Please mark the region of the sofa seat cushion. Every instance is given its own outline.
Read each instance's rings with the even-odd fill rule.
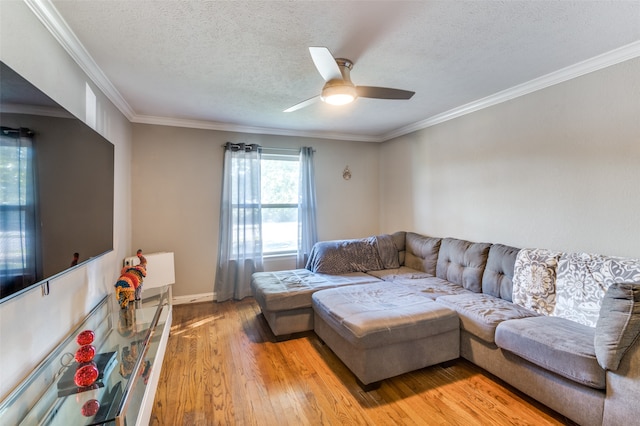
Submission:
[[[495,333],[496,328],[501,322],[512,319],[526,318],[539,315],[534,312],[513,303],[487,294],[471,293],[465,294],[438,297],[436,301],[456,311],[460,318],[461,324],[461,328],[473,335],[489,343],[494,343]]]
[[[433,277],[433,274],[414,269],[406,266],[400,266],[399,268],[378,270],[379,271],[368,271],[367,273],[385,281],[395,281],[399,279],[415,279]]]
[[[394,280],[393,284],[406,287],[412,291],[423,295],[434,300],[441,296],[461,294],[474,293],[461,286],[437,277],[427,277],[425,278],[417,278],[415,279],[401,278]]]
[[[380,280],[363,272],[347,273],[340,275],[333,275],[314,273],[306,269],[297,269],[272,272],[257,272],[252,275],[251,285],[255,299],[263,310],[270,311],[280,311],[311,307],[311,296],[313,292],[323,289],[341,286],[379,282]]]
[[[605,389],[605,370],[601,368],[596,359],[594,341],[595,329],[563,318],[544,316],[526,318],[504,321],[497,326],[495,337],[495,342],[497,346],[552,372],[581,384],[597,389]]]
[[[314,293],[312,297],[315,314],[355,348],[371,348],[420,339],[458,329],[459,323],[457,315],[454,311],[404,287],[386,283],[344,287],[325,290]]]

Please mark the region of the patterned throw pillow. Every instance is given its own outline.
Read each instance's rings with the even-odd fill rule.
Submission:
[[[561,256],[558,262],[558,273],[556,285],[556,308],[553,315],[571,320],[595,328],[599,315],[602,301],[608,288],[614,283],[635,282],[640,282],[640,260],[634,259],[583,253],[574,253]]]
[[[512,298],[513,302],[542,315],[552,315],[556,302],[556,272],[559,259],[562,253],[545,249],[521,249],[517,256],[514,269],[513,286],[513,294]]]

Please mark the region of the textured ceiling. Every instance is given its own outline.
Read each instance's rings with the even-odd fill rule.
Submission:
[[[418,122],[640,40],[640,1],[331,1],[105,1],[55,0],[51,1],[91,56],[133,111],[133,121],[144,122],[157,121],[223,124],[231,129],[258,128],[312,135],[324,134],[372,141]],[[320,103],[288,114],[283,109],[319,93],[324,83],[311,61],[308,46],[327,46],[336,57],[348,58],[355,63],[351,76],[356,85],[384,86],[416,91],[416,95],[409,101],[359,99],[349,106],[333,107]]]

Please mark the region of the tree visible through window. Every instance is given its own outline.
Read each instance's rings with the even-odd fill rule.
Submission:
[[[261,195],[263,251],[265,255],[290,254],[296,253],[298,241],[298,201],[299,193],[298,189],[300,176],[299,157],[295,155],[280,155],[263,153],[261,163]]]

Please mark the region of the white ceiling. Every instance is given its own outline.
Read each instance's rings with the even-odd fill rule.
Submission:
[[[51,0],[55,8],[93,60],[98,74],[104,73],[114,101],[131,121],[278,134],[292,134],[360,140],[378,141],[423,127],[439,117],[447,117],[539,88],[640,54],[640,1],[195,1]],[[415,96],[407,101],[360,99],[348,106],[334,107],[321,103],[290,113],[281,112],[287,107],[318,94],[324,83],[310,59],[308,46],[327,46],[336,57],[348,58],[355,63],[351,76],[356,85],[383,86],[415,91]]]

